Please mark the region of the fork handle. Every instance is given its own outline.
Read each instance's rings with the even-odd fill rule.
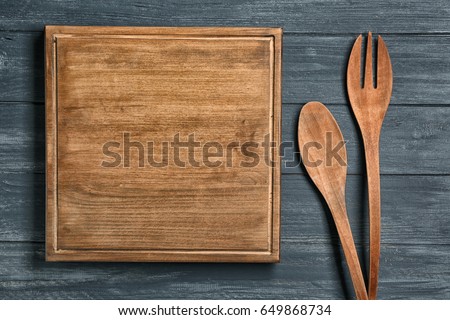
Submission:
[[[369,214],[370,232],[370,258],[369,279],[368,296],[370,300],[375,300],[377,295],[378,282],[380,259],[381,231],[381,203],[380,180],[379,151],[379,137],[370,140],[372,141],[364,141],[364,145],[366,162],[368,193]]]

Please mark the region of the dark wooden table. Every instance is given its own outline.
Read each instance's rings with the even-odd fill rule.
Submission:
[[[378,1],[297,1],[293,0],[233,1],[105,1],[36,1],[24,3],[10,0],[0,4],[0,298],[11,299],[157,299],[341,299],[354,297],[335,230],[323,202],[302,169],[287,159],[298,159],[296,148],[286,148],[282,180],[282,263],[275,265],[216,264],[48,263],[44,261],[45,195],[43,30],[44,24],[155,26],[280,26],[284,28],[283,63],[283,141],[296,143],[295,134],[299,109],[307,101],[318,100],[326,104],[337,119],[348,142],[349,171],[347,197],[350,218],[361,255],[367,260],[367,219],[363,162],[360,137],[346,97],[344,80],[347,58],[356,35],[370,30],[383,35],[390,52],[394,73],[394,92],[381,137],[382,231],[382,254],[379,299],[450,299],[450,3],[446,0]]]

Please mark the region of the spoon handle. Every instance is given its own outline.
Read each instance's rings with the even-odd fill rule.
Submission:
[[[344,253],[349,270],[356,296],[358,300],[367,300],[368,298],[365,283],[358,256],[354,242],[350,226],[345,208],[340,207],[338,208],[330,208],[333,216]]]
[[[373,300],[376,299],[377,293],[380,258],[381,228],[381,206],[379,160],[379,146],[378,139],[372,139],[376,141],[364,142],[367,176],[369,212],[370,236],[370,259],[369,282],[369,292],[368,290],[369,299]]]

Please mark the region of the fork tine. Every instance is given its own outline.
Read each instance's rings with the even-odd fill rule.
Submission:
[[[364,83],[363,88],[373,88],[373,78],[372,51],[372,33],[370,32],[368,33],[367,42],[366,55],[365,68]]]
[[[393,79],[391,62],[387,48],[381,36],[378,36],[378,42],[377,65],[377,88],[386,90],[391,91],[392,89],[392,85]]]
[[[360,82],[361,60],[361,55],[362,35],[359,35],[354,44],[349,58],[347,70],[347,87],[349,91],[353,91],[361,88]]]

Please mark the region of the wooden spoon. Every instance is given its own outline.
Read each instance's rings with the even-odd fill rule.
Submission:
[[[325,199],[331,211],[338,232],[350,273],[357,299],[364,300],[368,299],[366,288],[351,230],[346,210],[345,193],[345,188],[347,168],[347,160],[345,144],[342,134],[337,123],[332,115],[324,105],[319,102],[309,102],[302,108],[299,119],[298,136],[299,147],[303,163],[309,175]]]

